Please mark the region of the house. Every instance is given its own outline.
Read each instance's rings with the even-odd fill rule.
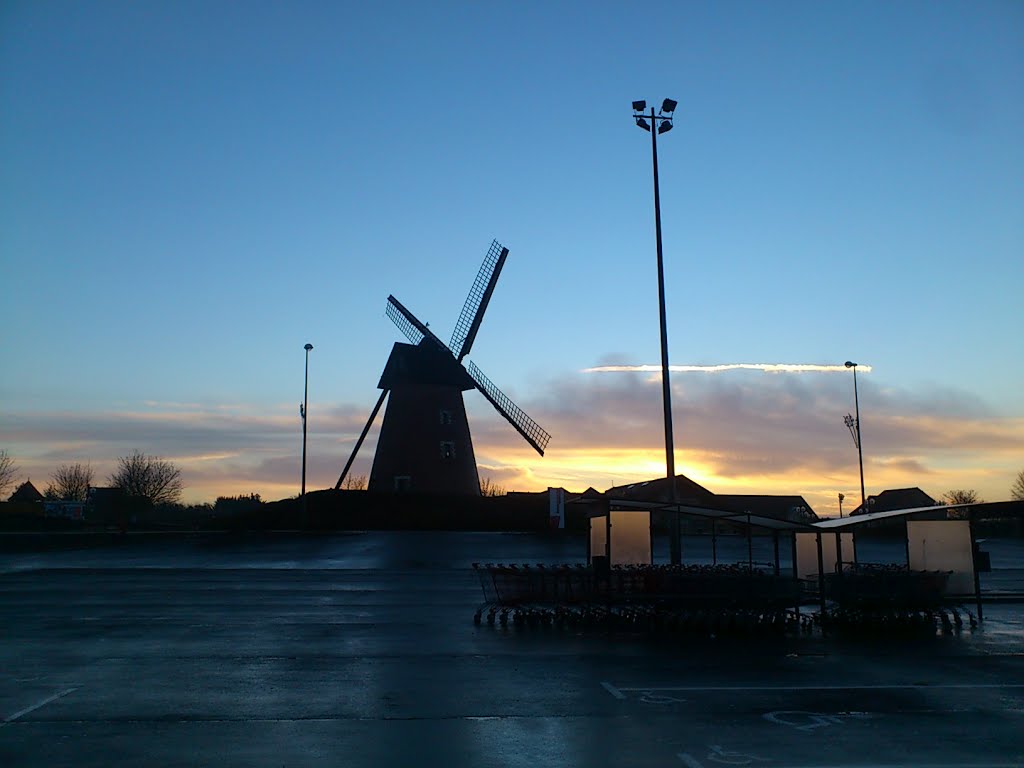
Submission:
[[[810,523],[817,521],[818,517],[804,497],[797,495],[785,495],[781,496],[765,495],[716,494],[715,499],[719,508],[741,513],[748,512],[754,515],[793,522]]]
[[[8,501],[15,502],[42,502],[44,498],[43,494],[32,484],[30,480],[27,480],[20,485],[10,497]]]
[[[918,487],[886,490],[877,495],[870,495],[867,499],[867,510],[860,504],[850,513],[850,517],[862,514],[930,506],[935,506],[938,502]]]

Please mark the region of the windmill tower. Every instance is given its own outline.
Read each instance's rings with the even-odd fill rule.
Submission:
[[[378,384],[381,393],[335,487],[339,489],[386,397],[388,401],[369,480],[370,491],[480,494],[479,477],[462,393],[476,388],[541,456],[551,436],[501,392],[471,361],[466,367],[462,361],[469,354],[509,250],[493,240],[470,291],[449,344],[445,344],[394,297],[389,295],[386,312],[411,343],[395,343]]]

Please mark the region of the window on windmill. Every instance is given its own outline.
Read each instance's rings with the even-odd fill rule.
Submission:
[[[451,441],[441,441],[440,444],[441,459],[453,459],[455,456],[455,444]]]
[[[394,488],[396,492],[407,492],[411,490],[412,484],[411,476],[394,476]]]
[[[440,410],[440,425],[452,425],[452,414],[450,410]]]

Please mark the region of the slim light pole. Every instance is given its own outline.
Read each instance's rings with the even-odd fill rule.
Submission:
[[[657,150],[657,136],[672,129],[673,114],[678,102],[666,98],[658,115],[652,105],[649,115],[650,123],[644,117],[646,102],[642,100],[632,102],[633,116],[637,126],[651,133],[657,258],[663,403],[666,453],[666,471],[671,487],[671,501],[674,507],[677,501],[676,478],[674,462],[674,453],[669,365],[668,357],[663,258],[660,207],[660,195]],[[672,564],[680,564],[681,558],[680,524],[678,510],[674,509],[670,521],[670,556]]]
[[[304,347],[306,353],[305,358],[305,371],[304,402],[300,406],[300,414],[302,419],[303,435],[302,468],[301,495],[305,498],[306,488],[306,449],[307,427],[308,401],[308,379],[309,353],[313,348],[313,344],[307,343]]]
[[[845,361],[845,368],[853,368],[853,374],[855,394],[855,409],[856,417],[852,420],[848,413],[847,418],[847,425],[851,430],[851,434],[855,431],[854,438],[858,451],[860,475],[861,495],[862,500],[861,509],[862,514],[867,512],[864,480],[863,459],[860,421],[859,412],[859,399],[857,385],[857,363],[850,361]]]

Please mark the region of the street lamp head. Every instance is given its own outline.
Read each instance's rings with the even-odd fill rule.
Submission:
[[[304,348],[307,352],[313,349],[313,345],[309,343],[308,343],[306,344],[305,344]]]
[[[632,107],[635,112],[643,112],[646,108],[646,100],[638,100],[632,102]]]
[[[672,122],[669,120],[662,120],[658,127],[658,133],[659,135],[667,132],[671,130],[673,126]]]
[[[661,111],[666,114],[670,114],[674,112],[677,106],[677,101],[670,99],[666,98],[663,102],[662,106]]]
[[[640,117],[636,117],[636,125],[647,131],[651,131],[651,127],[647,121]]]
[[[846,368],[855,368],[857,365],[857,363],[849,361],[846,361],[844,365],[845,365]]]

